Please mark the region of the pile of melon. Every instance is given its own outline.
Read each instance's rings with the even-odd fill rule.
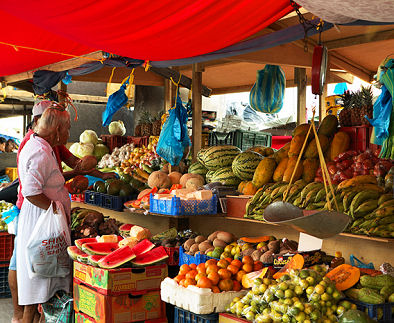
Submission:
[[[190,173],[182,175],[180,172],[174,171],[168,174],[164,172],[160,171],[155,171],[150,174],[148,181],[148,186],[151,188],[155,188],[159,189],[159,194],[161,189],[169,189],[172,185],[176,184],[180,184],[184,188],[195,190],[197,190],[205,184],[205,180],[201,175],[197,174],[192,174]]]

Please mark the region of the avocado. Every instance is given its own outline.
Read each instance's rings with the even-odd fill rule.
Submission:
[[[108,186],[109,186],[111,182],[115,181],[117,179],[112,178],[105,181],[105,186],[106,190],[108,190]]]
[[[110,182],[107,187],[107,194],[111,195],[118,196],[123,184],[124,183],[120,180],[114,180]]]
[[[103,181],[96,181],[93,186],[93,190],[97,192],[104,193],[106,193],[106,189],[105,184]]]
[[[122,197],[129,197],[134,193],[134,189],[128,184],[123,184],[121,187],[121,188],[119,192],[119,196]]]
[[[128,174],[122,173],[120,176],[120,178],[123,182],[128,183],[130,183],[131,179],[132,181],[132,176]]]

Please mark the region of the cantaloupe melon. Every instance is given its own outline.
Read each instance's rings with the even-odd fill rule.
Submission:
[[[154,171],[149,175],[148,182],[148,186],[152,188],[157,187],[158,189],[163,188],[167,188],[171,187],[171,180],[166,173],[159,171]]]
[[[180,178],[181,180],[182,174],[179,172],[174,171],[172,172],[167,176],[170,178],[171,182],[172,185],[177,184],[181,183],[180,182]]]

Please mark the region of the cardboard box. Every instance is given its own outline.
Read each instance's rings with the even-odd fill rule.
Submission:
[[[75,322],[80,323],[97,323],[97,321],[85,314],[81,312],[75,311]],[[165,317],[160,318],[151,320],[146,320],[143,322],[150,323],[167,323],[167,318]]]
[[[115,296],[110,296],[101,294],[92,288],[79,284],[74,281],[73,287],[74,305],[74,311],[87,315],[97,323],[116,323],[144,321],[165,317],[165,305],[160,298],[160,291],[151,291],[141,295],[126,294]]]
[[[249,323],[251,322],[245,319],[240,318],[235,315],[227,313],[220,313],[219,316],[219,323]]]
[[[136,294],[140,293],[144,293],[147,291],[160,289],[160,284],[168,275],[168,268],[166,264],[137,268],[104,269],[74,261],[73,277],[76,282],[81,283],[94,288],[103,295],[118,295],[130,293]]]
[[[323,259],[324,253],[320,250],[316,250],[314,251],[302,252],[298,253],[301,254],[304,258],[304,267],[309,267],[314,265],[323,263]],[[280,269],[290,261],[294,255],[295,254],[290,254],[286,255],[275,255],[274,258],[274,263],[273,265],[275,269]]]
[[[251,196],[246,195],[242,195],[240,196],[227,196],[227,216],[230,217],[240,218],[244,218],[246,211],[246,205],[251,198]]]

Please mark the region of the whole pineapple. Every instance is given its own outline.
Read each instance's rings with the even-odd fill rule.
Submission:
[[[144,111],[141,115],[141,136],[151,136],[152,134],[152,129],[151,116],[149,112],[148,111]]]
[[[342,104],[343,108],[340,112],[338,117],[340,126],[343,127],[351,126],[351,112],[353,100],[352,97],[352,93],[349,91],[345,91],[343,95],[341,95],[342,99]]]
[[[353,126],[357,126],[361,125],[361,116],[360,118],[361,113],[361,109],[363,105],[363,96],[361,91],[357,91],[353,93],[353,107],[351,111],[351,125]]]
[[[363,116],[366,116],[371,119],[373,118],[373,97],[372,86],[366,87],[362,86],[361,91],[363,100],[363,104],[360,110],[360,114],[361,122],[362,125],[370,125],[369,121]]]
[[[135,128],[134,135],[134,136],[138,137],[142,136],[142,131],[141,118],[140,118]]]
[[[162,111],[159,111],[156,116],[155,115],[152,119],[152,135],[155,136],[159,136],[161,131],[161,117],[163,113]]]

